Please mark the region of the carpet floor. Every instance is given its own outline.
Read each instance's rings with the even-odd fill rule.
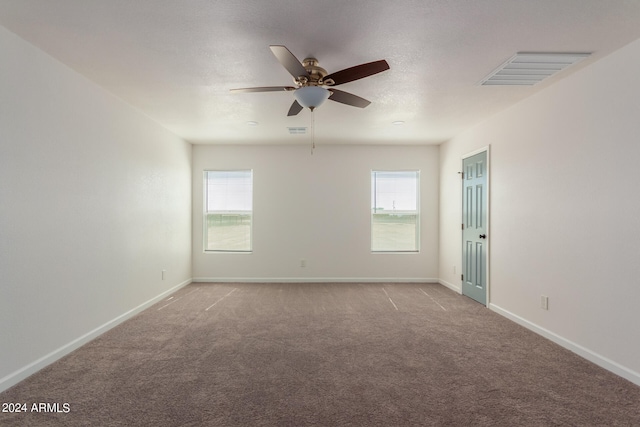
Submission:
[[[296,283],[209,284],[193,283],[0,394],[0,403],[25,404],[26,412],[0,412],[1,426],[412,426],[640,426],[640,388],[458,294],[436,284]]]

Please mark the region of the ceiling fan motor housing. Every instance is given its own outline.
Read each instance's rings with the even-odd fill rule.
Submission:
[[[314,86],[329,85],[333,83],[331,80],[331,82],[323,81],[324,77],[329,73],[323,68],[318,65],[318,60],[315,58],[305,58],[302,62],[303,67],[304,67],[308,74],[308,76],[301,76],[294,80],[294,82],[302,87],[307,86]]]

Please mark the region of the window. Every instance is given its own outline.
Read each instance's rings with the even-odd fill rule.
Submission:
[[[252,251],[252,170],[237,170],[235,171],[204,171],[205,198],[204,217],[204,251],[211,251],[248,252]]]
[[[419,171],[372,171],[371,176],[372,207],[371,222],[371,252],[418,252],[419,245]]]

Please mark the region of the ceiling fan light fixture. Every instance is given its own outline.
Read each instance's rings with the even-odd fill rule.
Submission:
[[[330,90],[317,86],[306,86],[298,89],[294,91],[294,95],[299,104],[304,107],[312,110],[317,107],[321,105],[328,99],[331,94]]]

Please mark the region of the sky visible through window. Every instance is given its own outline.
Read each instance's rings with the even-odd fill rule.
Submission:
[[[371,196],[372,208],[379,212],[384,211],[388,212],[393,211],[417,211],[417,195],[418,171],[395,171],[391,172],[379,171],[374,171],[372,174]]]
[[[206,210],[209,212],[239,212],[252,210],[252,171],[207,171],[207,203]]]

